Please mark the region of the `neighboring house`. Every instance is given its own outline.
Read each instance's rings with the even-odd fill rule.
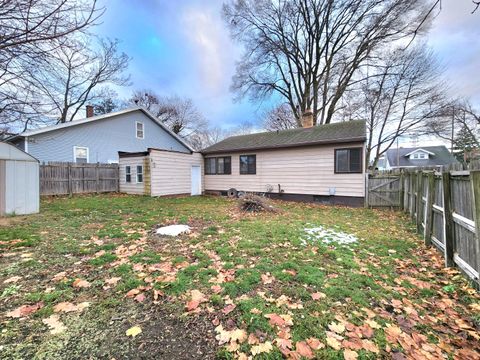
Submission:
[[[360,206],[364,204],[365,188],[365,163],[364,159],[366,134],[365,121],[351,121],[311,127],[313,120],[306,115],[303,128],[230,137],[203,150],[204,162],[204,192],[225,194],[229,189],[248,192],[265,193],[269,196],[289,200],[298,200],[355,205]]]
[[[423,147],[391,149],[387,150],[384,161],[377,166],[379,170],[384,170],[404,168],[427,167],[438,167],[458,162],[445,146],[427,146]]]
[[[166,127],[156,118],[146,110],[142,108],[133,108],[98,116],[91,116],[83,119],[27,131],[9,138],[8,141],[43,162],[114,163],[118,162],[118,152],[139,152],[146,151],[149,147],[186,153],[193,152],[189,145]],[[87,114],[91,115],[93,113],[87,109]]]

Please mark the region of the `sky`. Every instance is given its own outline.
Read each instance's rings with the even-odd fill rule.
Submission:
[[[132,59],[129,67],[132,83],[131,87],[118,90],[120,96],[127,97],[135,89],[150,89],[161,95],[177,95],[191,98],[213,127],[217,126],[228,129],[245,122],[258,123],[264,110],[269,107],[270,103],[254,104],[246,100],[234,102],[234,95],[230,92],[231,78],[235,71],[235,64],[241,54],[241,47],[230,39],[228,30],[221,16],[222,0],[149,0],[135,1],[121,0],[109,1],[103,0],[106,11],[96,32],[101,35],[121,40],[120,49],[128,54]],[[427,42],[438,56],[444,67],[449,90],[452,96],[469,97],[480,107],[480,12],[471,15],[473,8],[471,0],[443,0],[441,9],[432,26]]]

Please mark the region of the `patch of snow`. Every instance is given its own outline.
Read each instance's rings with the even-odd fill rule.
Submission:
[[[313,227],[308,227],[303,229],[306,234],[306,238],[302,239],[303,245],[306,245],[308,241],[312,242],[319,241],[325,244],[330,244],[347,245],[358,242],[358,239],[355,235],[346,233],[344,232],[326,228],[322,226],[317,226]]]
[[[173,236],[177,236],[183,233],[190,233],[190,226],[186,225],[171,225],[167,226],[161,227],[156,230],[156,234],[160,235]]]

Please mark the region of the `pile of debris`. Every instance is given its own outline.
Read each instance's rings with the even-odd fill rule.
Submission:
[[[241,197],[238,200],[239,207],[241,211],[250,212],[264,212],[262,211],[271,212],[276,212],[279,210],[273,206],[271,202],[268,198],[260,196],[253,194],[246,194]]]

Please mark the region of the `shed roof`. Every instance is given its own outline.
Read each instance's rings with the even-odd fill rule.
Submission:
[[[0,160],[14,160],[21,161],[38,162],[38,160],[29,154],[8,143],[1,141],[0,142]]]
[[[414,148],[399,148],[397,154],[397,149],[391,149],[387,150],[386,155],[388,159],[388,162],[391,167],[425,167],[446,165],[458,162],[445,146],[441,145],[441,146],[425,146]],[[421,150],[430,154],[428,159],[419,159],[411,160],[409,157],[410,154]]]
[[[282,131],[266,132],[230,137],[203,150],[202,154],[209,154],[226,152],[284,148],[326,144],[340,143],[360,141],[365,141],[366,137],[366,132],[365,121],[361,120],[357,121],[349,121],[329,124],[316,126],[309,128],[302,128],[286,130]]]

